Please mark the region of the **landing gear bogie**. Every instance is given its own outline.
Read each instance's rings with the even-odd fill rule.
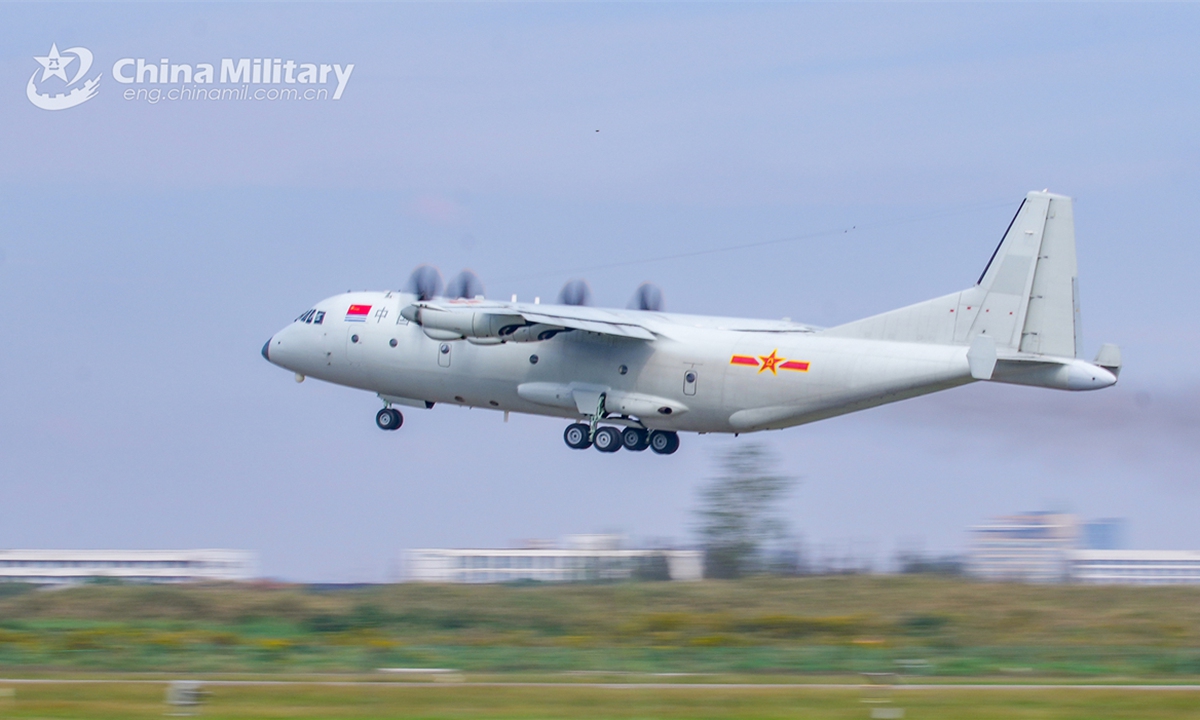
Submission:
[[[377,413],[376,418],[376,422],[378,427],[383,430],[392,431],[399,429],[403,423],[403,415],[397,410],[390,408],[384,408]]]
[[[589,423],[575,423],[568,426],[564,432],[564,440],[569,447],[582,450],[593,446],[599,451],[605,453],[614,453],[623,448],[635,452],[651,449],[656,453],[666,455],[672,454],[678,450],[680,442],[677,432],[657,430],[652,431],[637,427],[627,427],[623,428],[610,426],[596,428],[594,434]]]

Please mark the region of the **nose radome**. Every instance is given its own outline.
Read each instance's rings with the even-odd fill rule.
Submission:
[[[265,360],[270,361],[269,352],[269,348],[271,341],[273,337],[264,344],[262,348],[261,353]]]

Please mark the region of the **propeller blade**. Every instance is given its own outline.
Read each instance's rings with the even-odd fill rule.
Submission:
[[[567,282],[560,291],[558,298],[558,303],[562,305],[583,306],[591,305],[591,292],[587,282],[581,279],[574,279]]]
[[[451,298],[466,299],[471,299],[484,296],[484,286],[479,277],[472,270],[465,269],[450,280],[446,287],[446,296]]]
[[[441,273],[433,265],[419,265],[411,275],[405,288],[406,292],[413,293],[422,301],[426,301],[441,295],[442,285]]]
[[[662,311],[664,307],[663,294],[660,288],[653,284],[648,282],[643,282],[637,289],[629,304],[629,308],[638,310],[658,312]]]

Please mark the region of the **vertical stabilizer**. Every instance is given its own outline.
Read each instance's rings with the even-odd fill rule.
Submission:
[[[996,348],[1063,357],[1077,357],[1080,324],[1072,199],[1047,192],[1029,192],[976,285],[970,289],[825,330],[826,335],[941,344],[970,345],[981,334],[993,340]]]
[[[1020,350],[1032,353],[1069,357],[1079,357],[1081,329],[1072,198],[1050,194],[1047,216],[1020,343]]]
[[[977,335],[991,335],[999,346],[1031,353],[1076,357],[1078,317],[1077,276],[1072,202],[1070,198],[1045,192],[1030,192],[1023,203],[975,288],[961,293],[955,336],[956,342],[967,344]]]

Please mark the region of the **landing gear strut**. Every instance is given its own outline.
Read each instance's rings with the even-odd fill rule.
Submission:
[[[398,411],[391,408],[384,408],[377,413],[376,418],[377,425],[380,429],[391,431],[399,429],[403,423],[403,415]]]
[[[597,450],[604,453],[615,453],[623,447],[631,451],[639,452],[649,448],[658,454],[672,454],[679,448],[678,434],[672,431],[650,430],[634,426],[623,428],[599,425],[609,416],[605,407],[606,393],[599,393],[595,414],[587,415],[587,422],[580,422],[569,425],[564,432],[564,442],[573,449],[585,449],[594,445]]]

